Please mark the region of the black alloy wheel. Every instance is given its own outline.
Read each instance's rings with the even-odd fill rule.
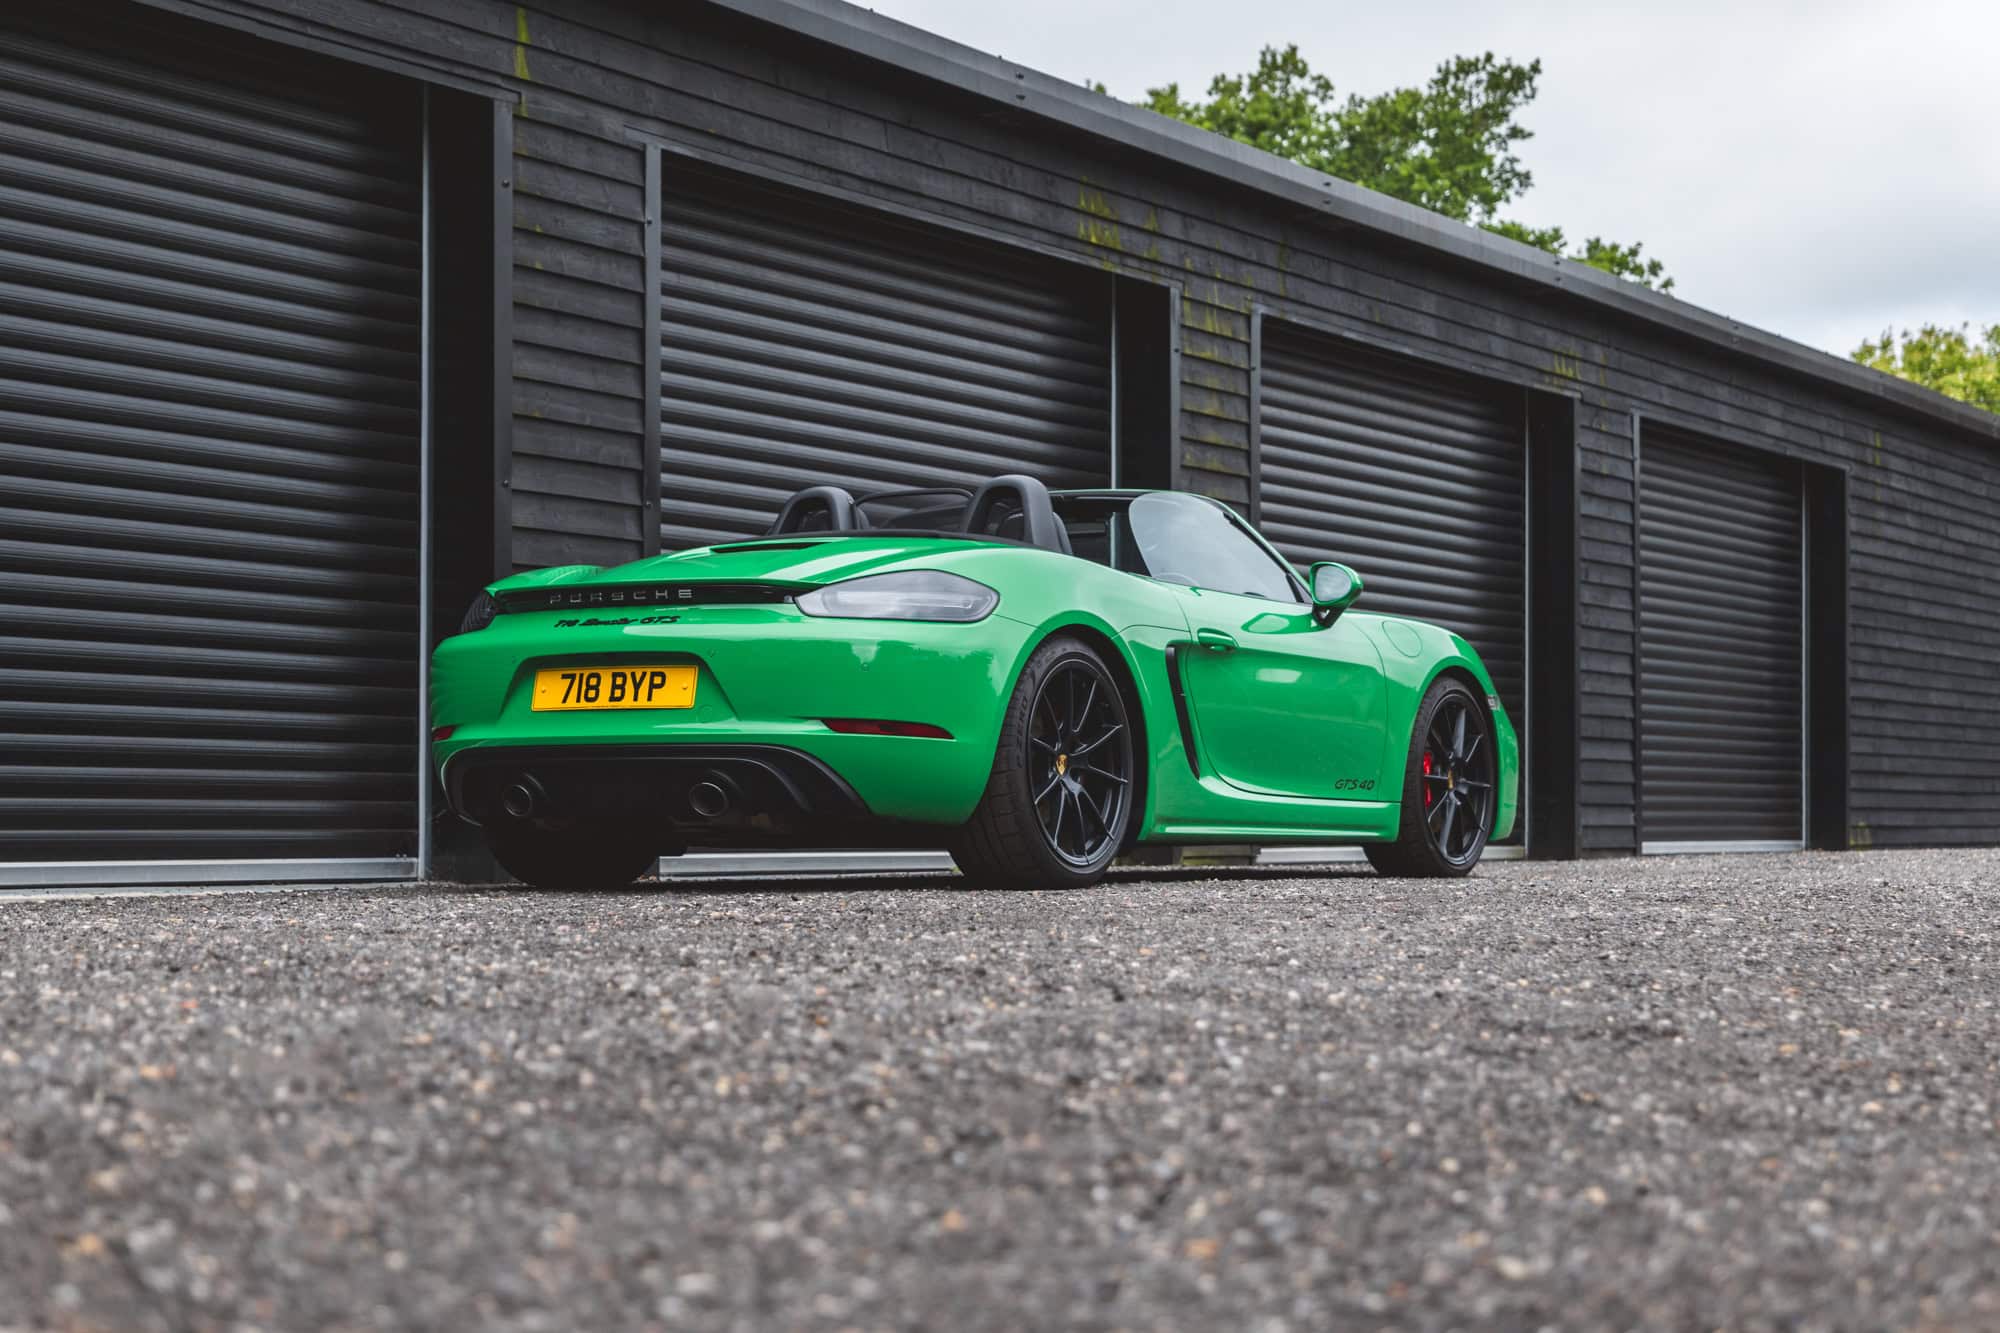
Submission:
[[[1120,678],[1097,646],[1078,638],[1058,634],[1038,647],[1023,669],[1004,714],[987,786],[976,809],[951,839],[951,851],[968,884],[984,887],[1027,889],[1081,888],[1097,882],[1125,845],[1141,801],[1140,747]]]
[[[1122,837],[1124,810],[1131,791],[1131,753],[1128,729],[1119,692],[1100,663],[1090,658],[1073,658],[1044,677],[1030,712],[1029,768],[1036,785],[1033,803],[1049,847],[1068,864],[1084,869],[1102,861],[1108,841]]]
[[[1497,812],[1497,756],[1492,725],[1481,700],[1462,679],[1446,675],[1434,683],[1416,710],[1400,805],[1397,840],[1363,844],[1368,859],[1381,874],[1414,877],[1464,876],[1478,863],[1492,830]]]
[[[1425,820],[1440,854],[1452,865],[1469,864],[1478,858],[1490,827],[1495,786],[1493,775],[1493,748],[1483,713],[1468,693],[1448,694],[1433,713],[1420,763]]]

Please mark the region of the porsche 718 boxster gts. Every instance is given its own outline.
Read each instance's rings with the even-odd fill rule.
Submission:
[[[569,566],[527,572],[492,583],[433,657],[433,756],[452,811],[481,826],[499,864],[527,884],[564,890],[620,887],[687,847],[946,847],[972,883],[1024,887],[1087,886],[1136,843],[1358,843],[1385,874],[1463,875],[1516,820],[1517,738],[1479,656],[1460,636],[1430,624],[1351,610],[1363,583],[1349,567],[1324,562],[1301,574],[1228,507],[1191,493],[1117,490],[1050,492],[1034,479],[1009,475],[978,488],[854,495],[818,486],[791,496],[765,536],[648,558],[617,567]]]

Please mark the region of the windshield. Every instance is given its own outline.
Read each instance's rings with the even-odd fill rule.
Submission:
[[[1293,583],[1279,563],[1217,506],[1190,495],[1157,491],[1133,498],[1127,513],[1134,544],[1152,576],[1161,580],[1281,602],[1296,601]]]
[[[1299,602],[1297,586],[1288,570],[1218,505],[1190,494],[1155,491],[1134,496],[1081,492],[1052,496],[1076,556],[1164,581],[1281,602]]]

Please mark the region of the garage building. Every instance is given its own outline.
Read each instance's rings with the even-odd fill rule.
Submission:
[[[423,773],[424,657],[484,581],[521,567],[627,559],[759,531],[784,493],[822,479],[860,489],[1029,471],[1056,485],[1174,485],[1222,498],[1254,518],[1292,559],[1342,558],[1368,578],[1367,606],[1446,623],[1478,645],[1524,735],[1526,855],[2000,841],[2000,686],[1986,667],[2000,638],[2000,418],[832,0],[705,0],[666,12],[628,0],[518,6],[479,0],[171,0],[79,8],[22,0],[0,19],[0,883],[417,877],[483,871]]]

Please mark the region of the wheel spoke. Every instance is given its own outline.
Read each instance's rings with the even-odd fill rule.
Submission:
[[[1101,735],[1087,743],[1077,747],[1070,752],[1072,760],[1090,753],[1123,730],[1123,723],[1113,723],[1111,727]]]
[[[1434,821],[1439,814],[1443,813],[1449,803],[1450,794],[1447,792],[1443,798],[1436,801],[1429,809],[1426,816],[1427,820]]]
[[[1037,698],[1036,709],[1038,713],[1045,708],[1052,731],[1059,735],[1061,730],[1061,718],[1049,693],[1046,691]]]
[[[1452,857],[1451,842],[1454,825],[1459,803],[1455,793],[1447,796],[1444,804],[1446,812],[1442,828],[1439,835],[1439,848],[1448,857]]]
[[[1096,802],[1079,783],[1075,789],[1080,812],[1087,810],[1101,832],[1106,834],[1110,833],[1108,823]],[[1087,853],[1089,849],[1087,845],[1083,850]]]
[[[1449,774],[1444,772],[1419,773],[1420,778],[1426,781],[1439,782],[1449,782]]]
[[[1041,780],[1029,777],[1033,804],[1048,846],[1065,859],[1081,864],[1103,855],[1106,845],[1118,835],[1112,821],[1123,817],[1132,785],[1128,744],[1106,747],[1128,733],[1120,698],[1108,676],[1088,662],[1068,661],[1045,678],[1031,713],[1028,754],[1030,773],[1045,775]],[[1061,772],[1052,772],[1057,756],[1067,757]]]
[[[1485,791],[1492,789],[1492,783],[1481,782],[1466,778],[1460,777],[1457,783],[1458,787]]]
[[[1467,717],[1469,710],[1462,706],[1457,709],[1451,751],[1456,762],[1463,763],[1465,756]]]
[[[1478,750],[1480,744],[1484,737],[1483,732],[1474,734],[1464,754],[1460,759],[1461,766],[1469,764],[1473,756]]]

